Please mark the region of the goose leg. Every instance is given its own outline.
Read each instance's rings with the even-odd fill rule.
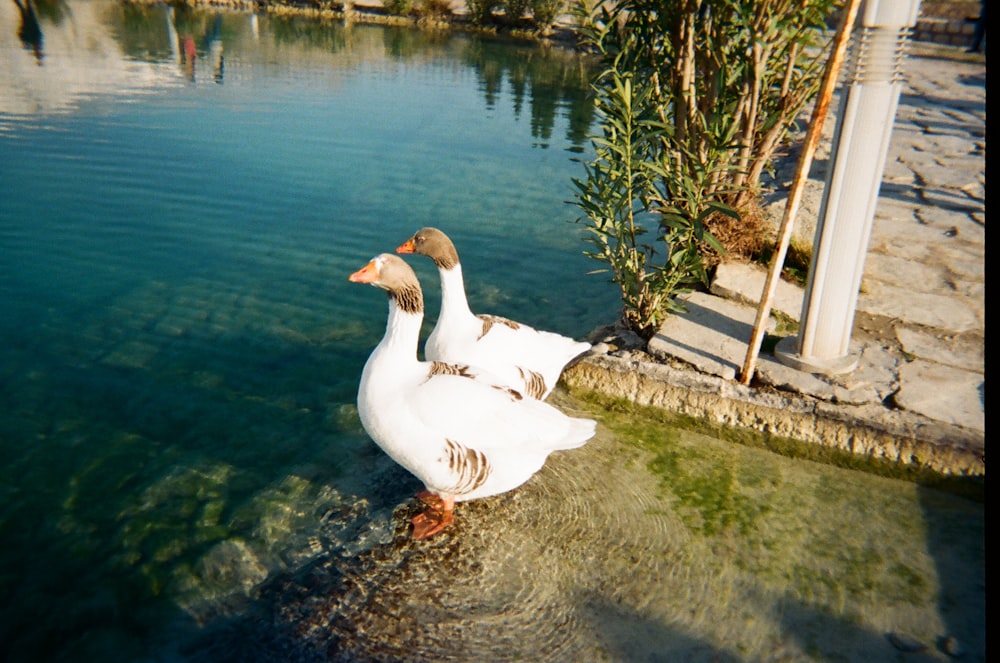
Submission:
[[[426,489],[425,489],[416,493],[415,497],[429,507],[438,507],[442,502],[441,496]]]
[[[413,526],[412,538],[417,540],[427,538],[439,532],[454,522],[454,497],[435,496],[439,498],[437,504],[430,504],[430,507],[410,520]]]

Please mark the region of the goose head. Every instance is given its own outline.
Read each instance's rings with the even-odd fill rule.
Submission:
[[[349,276],[349,281],[359,283],[366,283],[380,288],[387,291],[389,298],[395,301],[402,310],[414,313],[423,313],[422,291],[418,280],[413,270],[404,260],[393,254],[383,253],[372,258],[366,265]]]
[[[454,245],[448,236],[439,229],[432,227],[424,227],[419,230],[409,239],[396,249],[396,253],[407,254],[417,254],[426,256],[432,259],[437,267],[441,269],[450,269],[459,263],[459,258]]]

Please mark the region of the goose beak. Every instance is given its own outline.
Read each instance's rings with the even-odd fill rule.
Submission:
[[[396,248],[396,253],[403,254],[413,254],[415,250],[414,238],[411,238],[401,245]]]
[[[366,264],[366,265],[349,276],[349,281],[359,283],[374,283],[379,277],[379,271],[377,261],[373,259]]]

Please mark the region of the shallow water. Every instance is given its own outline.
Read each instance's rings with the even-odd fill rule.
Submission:
[[[555,401],[569,413],[597,415],[601,421],[598,436],[581,449],[554,455],[538,475],[515,493],[459,506],[455,527],[426,542],[409,541],[405,519],[418,511],[411,503],[396,509],[392,541],[360,554],[333,547],[315,563],[265,583],[252,611],[208,636],[190,649],[198,660],[475,661],[898,661],[903,654],[889,642],[889,633],[912,639],[928,649],[905,660],[949,660],[939,647],[950,636],[964,648],[963,660],[985,660],[983,505],[904,482],[782,456],[696,433],[637,409],[607,410],[557,391]],[[390,487],[400,475],[389,466],[374,484]]]
[[[0,393],[0,529],[1,649],[8,660],[485,660],[896,660],[884,632],[901,628],[929,642],[954,633],[974,661],[984,658],[983,506],[907,484],[777,456],[632,415],[604,419],[598,437],[582,449],[556,455],[536,478],[510,495],[461,506],[454,529],[421,545],[404,537],[416,483],[369,442],[357,421],[354,399],[362,364],[385,327],[385,295],[345,279],[374,253],[393,249],[421,225],[439,225],[456,237],[474,307],[579,337],[614,315],[615,293],[587,259],[570,198],[591,123],[584,66],[567,52],[423,31],[97,2],[36,2],[41,44],[22,43],[16,4],[0,4],[0,50],[8,66],[0,82]],[[425,285],[430,323],[437,306],[436,277],[428,262],[412,261]],[[605,409],[558,392],[562,408],[605,418]],[[199,57],[181,59],[189,36]]]

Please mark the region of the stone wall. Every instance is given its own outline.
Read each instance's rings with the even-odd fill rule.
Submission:
[[[946,45],[967,47],[971,42],[974,29],[974,21],[969,19],[979,16],[981,6],[979,1],[966,2],[921,2],[921,9],[912,39]]]
[[[834,448],[861,456],[925,468],[944,475],[961,476],[985,476],[984,446],[981,434],[903,411],[889,411],[881,406],[831,403],[790,393],[766,392],[716,377],[660,364],[604,355],[589,355],[565,371],[562,378],[568,387],[602,394],[732,427],[747,429]]]

